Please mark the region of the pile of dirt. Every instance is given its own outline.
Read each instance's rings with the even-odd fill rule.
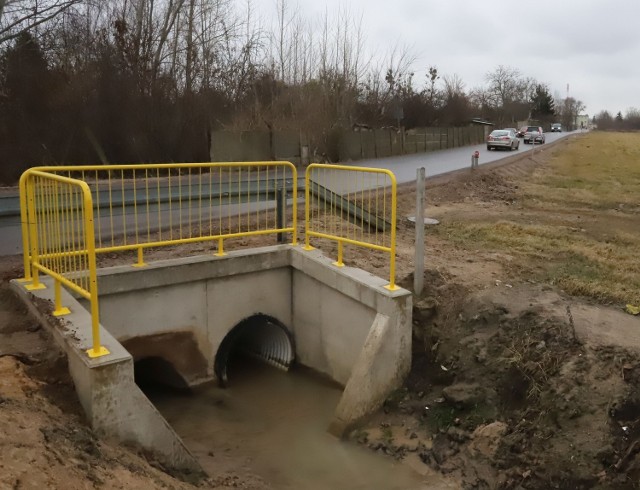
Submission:
[[[356,431],[354,437],[373,448],[402,459],[413,453],[429,466],[459,478],[466,488],[534,489],[637,488],[640,465],[640,399],[638,395],[639,356],[622,349],[589,345],[577,339],[570,315],[562,322],[535,309],[514,313],[504,306],[478,302],[464,288],[448,283],[436,271],[427,271],[431,286],[425,295],[417,299],[414,311],[414,347],[412,371],[403,389],[389,397],[382,412],[371,421],[367,428]]]
[[[508,179],[504,178],[501,174],[494,172],[488,172],[483,170],[471,173],[465,173],[459,174],[456,178],[456,185],[442,185],[434,187],[428,190],[429,201],[436,204],[443,202],[451,203],[468,201],[472,200],[477,201],[502,201],[508,203],[513,203],[516,199],[518,186]]]

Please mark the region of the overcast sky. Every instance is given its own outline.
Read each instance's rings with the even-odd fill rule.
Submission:
[[[485,84],[485,75],[501,64],[516,68],[525,76],[532,77],[548,86],[552,95],[565,97],[569,86],[569,95],[582,101],[586,106],[585,112],[592,116],[605,109],[614,114],[620,111],[624,114],[629,107],[640,107],[640,0],[536,0],[532,2],[472,0],[289,0],[292,6],[297,5],[304,18],[321,18],[326,8],[330,11],[347,6],[356,17],[362,15],[367,47],[371,53],[385,53],[398,43],[411,49],[417,59],[414,65],[416,86],[422,87],[427,66],[435,65],[442,75],[459,75],[468,89]],[[275,17],[275,0],[256,0],[254,4],[268,23]]]

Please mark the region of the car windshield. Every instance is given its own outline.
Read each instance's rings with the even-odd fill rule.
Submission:
[[[509,133],[509,131],[503,130],[496,130],[491,133],[491,136],[507,136]]]
[[[528,126],[527,131],[532,132],[536,132],[538,131],[538,127],[529,127]]]
[[[560,127],[560,124],[553,124],[552,127]]]

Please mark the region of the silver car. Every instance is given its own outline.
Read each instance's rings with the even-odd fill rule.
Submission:
[[[518,150],[520,141],[517,137],[514,129],[510,128],[510,129],[495,130],[491,132],[487,139],[487,150],[502,148],[510,150],[514,149]]]
[[[533,143],[537,143],[544,144],[546,139],[542,127],[538,126],[528,126],[526,131],[524,135],[524,144]]]

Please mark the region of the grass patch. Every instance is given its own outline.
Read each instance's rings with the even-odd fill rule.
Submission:
[[[515,257],[518,262],[544,270],[540,279],[555,284],[570,294],[587,296],[604,303],[640,304],[640,234],[625,233],[618,238],[614,235],[606,241],[602,241],[587,234],[565,226],[539,225],[526,225],[510,222],[501,221],[496,223],[481,223],[467,224],[463,222],[444,224],[439,231],[440,235],[464,248],[502,252]]]
[[[570,142],[566,150],[554,156],[548,166],[536,174],[525,188],[525,192],[531,197],[547,201],[577,203],[601,209],[616,207],[621,203],[637,207],[640,188],[640,133],[606,133],[596,132],[589,134],[583,138]]]
[[[511,255],[523,270],[543,270],[541,279],[555,284],[570,294],[587,296],[604,303],[640,304],[640,133],[591,133],[585,137],[571,142],[565,150],[552,157],[551,161],[521,184],[522,191],[520,212],[516,213],[509,209],[508,219],[496,220],[496,216],[490,216],[484,221],[472,221],[444,222],[435,233],[462,248],[473,250],[481,249]]]

